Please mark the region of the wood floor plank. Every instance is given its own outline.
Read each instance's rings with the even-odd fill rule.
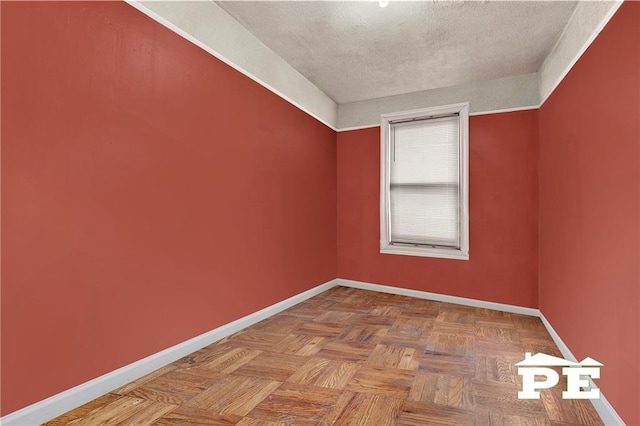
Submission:
[[[513,385],[521,383],[521,377],[517,375],[517,369],[514,364],[522,360],[518,357],[500,356],[476,356],[476,380],[484,382],[499,382]]]
[[[285,334],[290,334],[297,328],[305,323],[307,319],[298,316],[285,314],[286,313],[281,313],[266,319],[258,323],[251,327],[253,330],[272,331],[276,330],[280,333]]]
[[[386,335],[388,331],[389,327],[384,325],[371,325],[367,324],[363,325],[358,324],[358,325],[353,326],[344,334],[342,336],[340,340],[349,341],[359,342],[364,343],[371,343],[375,342],[377,337]]]
[[[389,368],[396,368],[406,370],[417,370],[419,366],[419,360],[421,356],[421,353],[415,349],[406,347],[378,344],[373,350],[366,362],[367,365],[376,367]]]
[[[357,289],[348,287],[340,286],[336,286],[320,294],[316,298],[324,300],[330,300],[342,303],[343,304],[348,304],[347,302],[350,296],[355,295],[359,295],[361,292]]]
[[[181,373],[198,376],[199,377],[217,380],[223,373],[206,367],[206,365],[196,364],[192,366],[181,367],[174,370],[175,374],[179,374]]]
[[[177,405],[173,405],[154,402],[143,409],[138,411],[118,424],[119,425],[127,425],[146,426],[154,424],[158,420],[178,407]]]
[[[590,404],[586,404],[579,400],[566,400],[562,398],[562,389],[566,388],[566,381],[561,375],[561,380],[558,387],[551,389],[541,391],[541,399],[548,417],[551,421],[563,423],[587,425],[599,425],[603,424],[598,417],[594,407]]]
[[[332,360],[312,384],[316,386],[342,390],[351,380],[360,367],[359,363],[347,361],[336,360]]]
[[[240,375],[252,377],[257,377],[277,381],[284,382],[303,366],[307,362],[308,358],[296,355],[274,353],[268,352],[264,352],[259,355],[248,362],[234,372],[235,375]]]
[[[434,332],[429,334],[424,351],[425,354],[438,355],[446,355],[460,357],[473,356],[475,352],[475,338],[470,336],[460,335],[453,333],[440,333]]]
[[[350,401],[340,417],[336,420],[336,424],[364,426],[369,425],[384,426],[396,424],[404,399],[400,396],[396,396],[380,394],[356,394]]]
[[[351,381],[347,385],[344,389],[354,392],[360,393],[389,394],[407,396],[414,379],[414,373],[406,370],[390,369],[368,366],[364,365],[358,370]]]
[[[341,424],[337,422],[337,420],[347,408],[348,405],[355,395],[353,392],[344,391],[339,394],[337,399],[322,419],[318,424],[320,426],[327,426],[337,424]]]
[[[422,352],[424,351],[430,334],[414,335],[406,333],[404,334],[392,333],[387,329],[381,329],[376,335],[372,337],[370,343],[407,347],[411,347]]]
[[[348,328],[341,324],[313,322],[307,322],[295,330],[294,333],[303,335],[327,338],[331,339],[338,338],[347,332]]]
[[[317,358],[312,358],[306,364],[290,377],[287,381],[293,383],[323,387],[334,389],[343,389],[360,367],[361,364],[354,362]]]
[[[515,328],[521,330],[532,332],[536,332],[543,333],[548,335],[546,328],[540,318],[532,316],[520,315],[516,314],[512,314],[512,322]]]
[[[263,420],[255,419],[249,417],[245,417],[235,425],[237,426],[287,426],[287,423],[281,422],[276,422]]]
[[[472,378],[468,376],[444,374],[426,371],[418,371],[407,400],[411,401],[455,407],[467,410],[475,410],[475,395],[473,382]]]
[[[114,393],[108,393],[79,407],[48,422],[44,423],[45,426],[57,426],[68,425],[77,420],[90,416],[94,411],[103,409],[107,405],[121,397],[122,396]]]
[[[387,328],[393,325],[397,319],[396,316],[390,316],[381,314],[377,314],[369,312],[359,318],[357,323],[352,323],[351,326],[361,327],[364,326],[376,326],[380,327]]]
[[[286,381],[306,385],[314,383],[331,361],[331,359],[312,357]]]
[[[473,313],[473,308],[469,308],[465,309],[441,309],[437,310],[436,322],[439,323],[468,324],[472,325],[474,324],[479,325],[475,316]]]
[[[330,323],[348,325],[358,322],[359,318],[363,316],[362,314],[351,311],[347,311],[329,310],[324,312],[312,320],[315,322]]]
[[[155,422],[153,426],[186,425],[202,426],[206,425],[217,426],[237,425],[244,417],[227,413],[220,413],[209,410],[190,407],[183,405],[172,411]]]
[[[124,395],[134,389],[171,371],[175,370],[178,367],[172,364],[171,364],[154,371],[113,391],[112,393],[117,394]]]
[[[401,412],[398,418],[397,425],[401,426],[418,425],[440,425],[445,426],[470,425],[474,425],[475,417],[473,411],[465,410],[458,408],[413,401],[404,401]]]
[[[542,417],[530,417],[514,415],[506,413],[483,411],[481,411],[476,414],[476,420],[475,425],[478,426],[551,426],[549,419]]]
[[[131,391],[127,395],[132,397],[169,404],[179,405],[186,402],[217,382],[220,374],[215,375],[215,377],[205,377],[193,374],[183,370],[181,371],[173,370],[138,387]]]
[[[288,315],[311,319],[315,318],[322,314],[336,304],[336,302],[331,300],[327,300],[322,298],[313,298],[299,304],[295,306],[284,311]]]
[[[260,403],[249,413],[249,417],[264,420],[273,420],[301,426],[312,425],[318,424],[336,402],[341,392],[336,390],[311,386],[307,386],[291,383],[285,383]]]
[[[311,356],[317,353],[323,346],[326,341],[324,337],[290,334],[282,341],[275,346],[271,348],[272,352],[305,356]]]
[[[544,353],[562,358],[562,354],[548,334],[545,336],[538,336],[532,333],[523,334],[523,333],[519,331],[521,343],[522,351],[534,353]]]
[[[326,358],[356,361],[366,361],[370,355],[372,350],[376,345],[369,343],[342,341],[330,341],[324,345],[324,346],[315,356]]]
[[[440,333],[454,335],[462,337],[464,336],[468,337],[475,338],[476,334],[476,327],[474,323],[468,324],[461,323],[439,322],[435,321],[433,327],[431,331],[434,333]]]
[[[424,354],[420,361],[420,370],[432,371],[449,374],[458,374],[476,377],[476,358],[471,356],[467,357],[460,356],[440,355]]]
[[[409,317],[428,318],[437,322],[439,316],[444,311],[442,302],[438,302],[420,299],[414,299],[409,303],[402,306],[402,316]],[[452,309],[454,305],[447,305],[447,310]]]
[[[477,341],[490,342],[490,341],[507,342],[516,344],[520,344],[520,338],[518,333],[515,328],[502,327],[496,326],[490,326],[484,325],[482,326],[476,325],[476,337]]]
[[[201,366],[206,364],[233,349],[242,346],[240,345],[228,342],[233,339],[244,333],[244,329],[243,332],[236,333],[223,339],[218,342],[203,348],[189,355],[182,358],[174,363],[170,364],[179,368],[182,367],[186,367]]]
[[[203,366],[209,370],[218,371],[228,374],[238,369],[262,353],[260,350],[243,348],[231,348],[229,351],[224,353],[219,356],[212,359]]]
[[[269,350],[287,337],[287,335],[279,332],[271,332],[259,330],[255,330],[250,328],[242,332],[236,334],[225,342],[239,347],[243,347],[251,349],[264,350]]]
[[[517,398],[517,391],[520,389],[516,386],[508,386],[503,383],[476,383],[474,384],[475,392],[475,404],[480,410],[487,411],[507,413],[519,416],[528,417],[547,417],[543,403],[539,400],[521,400]]]
[[[359,424],[374,425],[529,425],[533,426],[602,425],[601,420],[588,400],[564,400],[561,395],[566,379],[553,389],[543,390],[541,400],[518,400],[517,394],[523,384],[514,364],[524,359],[524,351],[562,356],[539,318],[351,288],[336,287],[191,354],[51,421],[47,425],[225,425],[258,426]]]
[[[435,322],[433,318],[413,317],[409,317],[402,315],[397,318],[392,327],[389,327],[388,334],[393,335],[403,335],[420,336],[431,331],[433,328]]]
[[[393,318],[398,317],[402,314],[402,310],[398,307],[392,306],[379,305],[372,308],[370,313],[375,316],[380,316],[391,317]]]
[[[86,417],[69,423],[75,426],[89,426],[116,425],[138,414],[147,410],[151,410],[155,403],[151,401],[127,396],[123,396],[98,410],[95,410]]]
[[[513,314],[509,312],[496,310],[492,309],[475,307],[477,308],[471,308],[474,309],[474,314],[479,318],[498,318],[503,320],[506,322],[510,321],[515,316],[520,314]]]
[[[191,408],[201,409],[224,414],[231,414],[241,416],[246,416],[251,410],[280,386],[281,382],[250,377],[236,376],[227,376],[218,381],[215,385],[204,391],[194,398],[189,401],[185,406]]]

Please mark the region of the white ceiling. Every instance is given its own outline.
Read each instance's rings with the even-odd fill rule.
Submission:
[[[408,2],[391,0],[387,8],[381,8],[377,1],[359,2],[315,1],[225,1],[216,3],[261,41],[339,104],[537,72],[558,39],[571,16],[577,2],[553,1],[430,1]]]

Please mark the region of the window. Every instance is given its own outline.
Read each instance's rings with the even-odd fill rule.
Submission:
[[[469,259],[468,240],[468,103],[382,115],[381,138],[381,253],[459,259]]]

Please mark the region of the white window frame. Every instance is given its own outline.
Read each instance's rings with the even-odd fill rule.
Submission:
[[[381,115],[381,178],[380,201],[380,252],[384,254],[391,254],[464,260],[469,260],[469,219],[468,196],[468,165],[469,135],[468,131],[469,107],[468,103],[455,104],[386,114]],[[460,161],[460,248],[453,248],[430,246],[422,246],[394,245],[390,240],[391,227],[390,208],[390,180],[391,136],[392,124],[399,121],[435,118],[452,114],[459,114]]]

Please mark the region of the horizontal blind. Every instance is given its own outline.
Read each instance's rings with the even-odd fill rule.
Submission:
[[[391,132],[392,133],[390,178],[390,223],[391,243],[460,247],[460,159],[459,116],[438,118],[402,123],[392,123]]]

